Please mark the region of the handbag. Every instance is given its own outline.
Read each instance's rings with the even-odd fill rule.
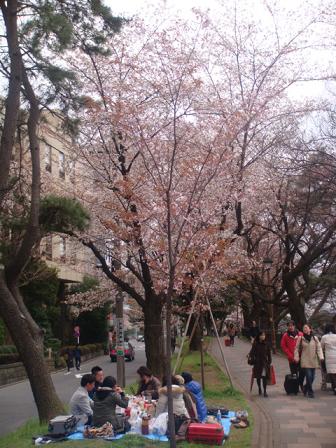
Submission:
[[[254,366],[255,362],[255,356],[254,356],[250,353],[249,353],[247,361],[249,365]]]
[[[130,430],[130,425],[128,421],[124,415],[122,414],[116,414],[113,419],[112,426],[113,424],[113,429],[115,434],[122,434]]]
[[[275,385],[276,383],[276,379],[275,370],[273,365],[271,365],[270,368],[270,378],[268,380],[268,385]]]
[[[247,360],[248,364],[252,366],[254,365],[256,360],[255,357],[255,353],[254,346],[253,346],[250,351],[248,355],[247,356]]]

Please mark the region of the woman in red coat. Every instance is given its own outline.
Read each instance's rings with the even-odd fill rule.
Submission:
[[[249,363],[253,365],[253,377],[256,378],[259,390],[259,395],[262,395],[261,381],[263,386],[263,393],[264,397],[268,397],[267,392],[267,381],[270,380],[271,374],[271,365],[272,361],[271,352],[270,348],[266,341],[266,336],[265,331],[261,330],[260,331],[254,341],[250,352],[248,357],[249,359]]]
[[[294,361],[294,354],[296,345],[299,338],[303,333],[297,330],[296,330],[294,321],[290,320],[287,325],[287,332],[284,333],[281,340],[281,347],[284,353],[286,354],[288,361],[291,374],[294,375],[294,374],[298,375],[299,368],[299,364]]]

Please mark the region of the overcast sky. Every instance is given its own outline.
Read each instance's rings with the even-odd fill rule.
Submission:
[[[110,6],[114,13],[129,15],[146,13],[147,8],[154,7],[177,12],[187,13],[193,7],[204,9],[216,10],[223,3],[230,4],[232,7],[235,3],[240,6],[245,3],[252,13],[260,16],[264,16],[265,4],[267,3],[272,6],[286,10],[301,10],[314,11],[321,2],[321,0],[227,0],[222,2],[221,0],[119,0],[105,0],[105,3]]]

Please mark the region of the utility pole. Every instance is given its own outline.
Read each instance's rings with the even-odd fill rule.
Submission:
[[[123,311],[123,295],[122,291],[118,290],[116,297],[116,321],[117,343],[116,349],[117,353],[117,384],[124,389],[125,385],[125,368],[124,345],[124,334]]]

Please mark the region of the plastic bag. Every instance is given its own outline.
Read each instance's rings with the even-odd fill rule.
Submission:
[[[155,419],[154,423],[153,421],[152,430],[153,434],[156,434],[161,436],[165,435],[167,431],[168,421],[168,413],[166,412],[161,414]]]

